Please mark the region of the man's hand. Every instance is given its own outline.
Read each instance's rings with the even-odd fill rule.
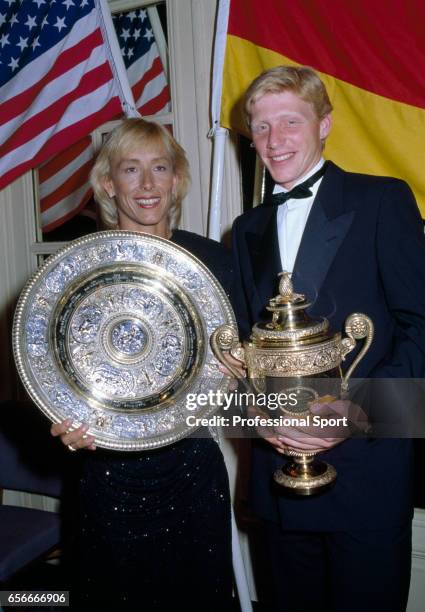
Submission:
[[[259,436],[261,437],[273,446],[275,450],[281,454],[285,454],[285,447],[284,443],[280,441],[274,427],[267,427],[257,426],[255,429]],[[258,407],[250,406],[247,410],[247,416],[250,418],[254,418],[258,416],[262,418],[270,418],[270,416],[261,411]]]
[[[278,452],[284,453],[286,448],[304,451],[323,451],[334,447],[352,435],[352,428],[365,432],[368,428],[367,418],[360,406],[349,401],[325,397],[310,404],[310,411],[309,426],[274,427],[272,433],[268,427],[266,431],[259,431],[260,435],[266,439]]]

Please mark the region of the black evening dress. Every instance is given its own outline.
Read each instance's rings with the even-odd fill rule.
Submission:
[[[70,595],[72,608],[77,611],[104,604],[107,608],[138,610],[149,612],[168,610],[231,611],[232,574],[230,501],[228,478],[222,454],[216,442],[210,437],[202,438],[188,437],[172,445],[151,451],[124,453],[99,449],[80,453],[81,473],[78,484],[78,507],[75,514],[72,562],[74,569],[73,587]],[[185,248],[198,258],[212,271],[229,294],[231,265],[228,251],[219,243],[182,230],[174,230],[172,241]]]

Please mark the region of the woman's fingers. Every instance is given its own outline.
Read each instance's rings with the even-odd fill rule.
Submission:
[[[52,425],[50,431],[51,435],[55,437],[61,435],[65,433],[69,430],[72,425],[72,419],[67,419],[59,423],[56,423]]]
[[[72,419],[67,419],[62,422],[52,425],[51,430],[51,434],[54,436],[60,436],[61,442],[71,450],[76,450],[84,448],[91,450],[95,450],[96,446],[94,443],[95,438],[91,435],[86,435],[89,428],[89,424],[83,424],[76,429],[72,429]]]
[[[224,355],[226,361],[232,368],[238,372],[240,378],[246,378],[246,368],[244,364],[239,360],[234,357],[227,351]],[[228,375],[233,376],[233,373],[220,362],[219,369],[222,373]]]

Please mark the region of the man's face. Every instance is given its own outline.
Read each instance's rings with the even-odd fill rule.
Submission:
[[[267,93],[257,100],[251,107],[251,131],[256,150],[275,182],[287,189],[291,189],[295,182],[305,176],[316,164],[320,160],[322,153],[322,145],[321,140],[327,137],[331,128],[331,119],[329,114],[321,120],[318,119],[311,103],[306,102],[290,90],[277,93]]]

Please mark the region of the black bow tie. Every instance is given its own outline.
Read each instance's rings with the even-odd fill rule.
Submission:
[[[313,195],[310,188],[325,174],[327,163],[326,161],[321,168],[304,182],[297,185],[292,189],[290,191],[271,194],[265,203],[277,206],[284,203],[291,198],[300,199],[307,198]]]

